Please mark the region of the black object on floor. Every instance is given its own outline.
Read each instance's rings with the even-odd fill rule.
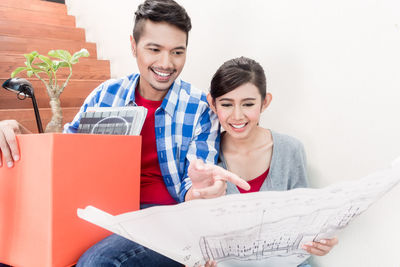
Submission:
[[[54,2],[58,3],[65,4],[65,0],[42,0],[45,1]]]

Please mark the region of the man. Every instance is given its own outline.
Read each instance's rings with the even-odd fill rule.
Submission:
[[[79,112],[71,123],[65,125],[64,133],[76,133],[78,128],[81,115],[88,107],[94,106],[98,107],[121,106],[136,104],[147,108],[148,112],[142,131],[141,194],[140,199],[142,208],[154,205],[169,205],[196,198],[210,198],[225,194],[226,183],[218,179],[207,184],[199,184],[199,191],[193,190],[192,183],[187,174],[190,160],[199,158],[209,163],[216,164],[219,146],[219,127],[216,117],[208,107],[205,94],[178,78],[185,64],[189,32],[191,28],[191,21],[184,8],[172,0],[146,0],[135,13],[135,23],[131,40],[132,52],[137,61],[140,74],[132,74],[122,78],[104,82],[88,96]],[[181,266],[181,265],[151,250],[117,235],[111,235],[88,250],[78,262],[78,266]],[[15,121],[2,121],[0,125],[0,148],[9,168],[20,158],[14,134],[29,132]]]

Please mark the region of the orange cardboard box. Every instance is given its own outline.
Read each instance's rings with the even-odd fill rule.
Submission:
[[[77,209],[92,205],[113,214],[118,214],[139,209],[140,168],[141,136],[85,135],[81,134],[33,134],[17,136],[22,158],[11,168],[6,167],[4,160],[0,172],[0,262],[16,266],[26,266],[43,267],[52,266],[63,267],[75,264],[84,251],[96,242],[109,235],[108,231],[87,222],[77,217]]]

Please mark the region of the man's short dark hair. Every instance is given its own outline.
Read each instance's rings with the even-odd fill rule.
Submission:
[[[238,87],[247,83],[250,83],[256,86],[258,90],[261,95],[261,99],[264,100],[266,96],[266,77],[264,71],[262,67],[259,63],[252,59],[244,57],[239,57],[227,61],[222,65],[219,68],[214,75],[211,82],[210,89],[210,93],[213,99],[215,99],[223,95],[232,91]]]
[[[154,22],[165,22],[174,26],[185,32],[187,36],[186,45],[188,41],[188,34],[192,27],[190,18],[187,13],[185,9],[173,0],[146,0],[145,2],[139,5],[137,10],[135,13],[135,23],[133,31],[133,36],[136,42],[138,42],[143,31],[144,25],[146,20],[150,20]]]

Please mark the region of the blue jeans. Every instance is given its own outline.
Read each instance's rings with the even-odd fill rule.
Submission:
[[[82,255],[77,264],[77,267],[102,267],[111,266],[120,267],[130,266],[153,267],[159,266],[162,267],[181,267],[183,265],[158,253],[143,246],[118,235],[113,234],[94,245]]]
[[[87,250],[80,258],[76,266],[79,267],[125,267],[129,266],[152,267],[182,267],[183,265],[146,247],[115,234],[114,234],[102,240]],[[156,205],[149,204],[145,204],[140,207],[142,209]]]

